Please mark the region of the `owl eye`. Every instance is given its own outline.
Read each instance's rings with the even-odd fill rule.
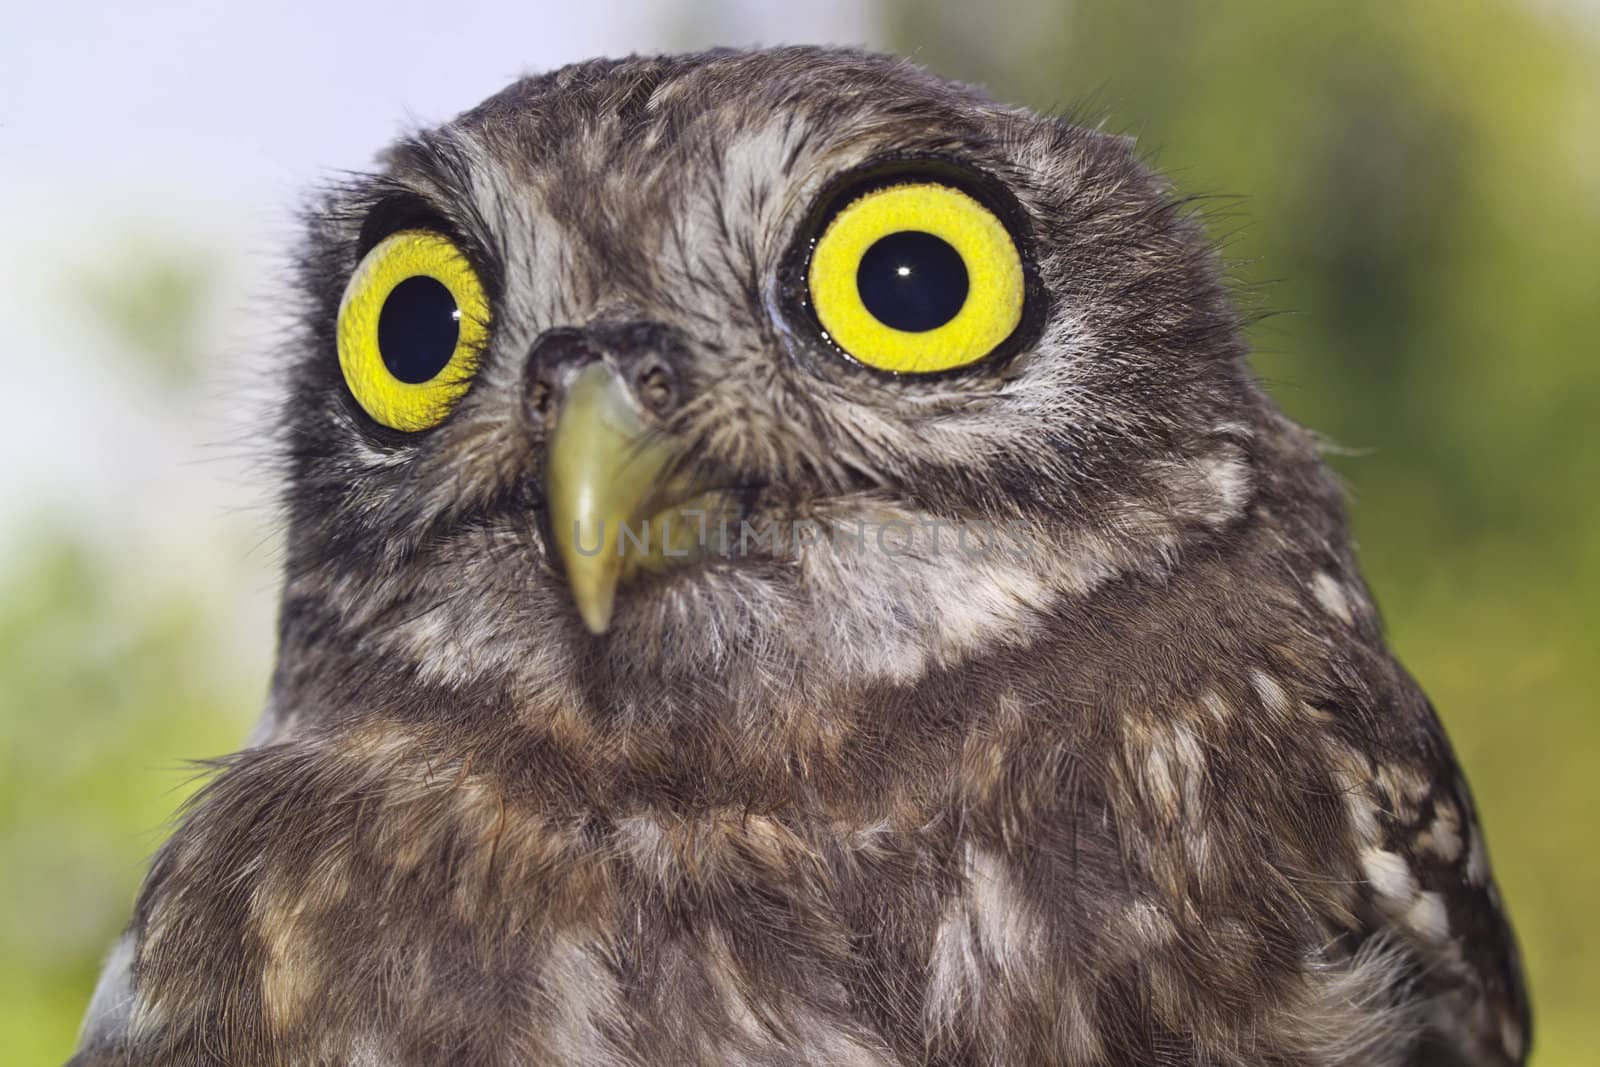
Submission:
[[[812,251],[807,277],[810,300],[820,325],[838,347],[858,362],[883,371],[917,374],[950,370],[982,360],[1010,337],[1021,321],[1025,294],[1024,266],[1015,241],[996,215],[964,191],[938,182],[906,182],[872,190],[848,202],[825,226]]]
[[[356,401],[377,422],[392,429],[411,432],[427,429],[441,422],[470,384],[487,335],[488,309],[483,287],[475,271],[452,241],[433,231],[407,230],[390,235],[367,253],[349,282],[341,302],[337,334],[338,357],[345,380]]]

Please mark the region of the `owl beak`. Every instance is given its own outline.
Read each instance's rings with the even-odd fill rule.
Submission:
[[[610,628],[618,588],[637,573],[663,569],[696,553],[696,524],[682,520],[692,504],[714,504],[715,493],[687,472],[682,441],[649,425],[624,382],[607,363],[598,360],[578,369],[567,385],[546,453],[546,495],[553,538],[578,612],[589,631],[600,635]]]

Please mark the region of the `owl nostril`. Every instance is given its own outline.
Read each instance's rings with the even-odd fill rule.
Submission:
[[[648,358],[637,368],[633,378],[633,391],[636,398],[649,410],[658,416],[668,414],[674,405],[675,391],[672,373],[668,367],[658,359]]]
[[[627,391],[643,412],[656,418],[666,418],[682,400],[679,366],[686,357],[686,347],[680,336],[670,328],[652,321],[596,324],[584,329],[562,327],[549,330],[537,337],[528,351],[522,400],[527,424],[537,432],[550,433],[559,415],[567,385],[579,368],[603,359],[626,385]]]
[[[529,426],[545,433],[552,431],[559,413],[563,379],[567,376],[565,371],[574,364],[564,364],[553,366],[541,366],[530,364],[524,396],[524,413]]]
[[[562,391],[573,370],[600,358],[601,354],[584,332],[570,328],[556,328],[541,334],[530,347],[525,363],[524,412],[530,426],[548,432],[552,429],[559,410]]]
[[[553,428],[554,414],[552,399],[553,392],[549,384],[541,379],[536,379],[530,387],[527,398],[528,412],[531,421],[537,425],[543,426],[547,431]]]

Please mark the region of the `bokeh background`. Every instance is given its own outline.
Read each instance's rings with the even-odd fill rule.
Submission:
[[[57,1063],[68,1054],[101,957],[126,917],[144,862],[194,778],[187,761],[238,747],[262,698],[270,662],[278,545],[262,441],[283,268],[294,242],[293,211],[318,178],[360,166],[398,129],[450,117],[519,73],[603,53],[813,40],[890,48],[1014,99],[1136,135],[1146,155],[1202,203],[1248,307],[1272,313],[1252,328],[1256,366],[1284,407],[1340,446],[1332,460],[1350,484],[1362,557],[1400,653],[1434,697],[1479,795],[1500,880],[1521,934],[1536,1001],[1536,1064],[1592,1064],[1600,1044],[1600,713],[1600,491],[1600,4],[1575,0],[1354,0],[1319,6],[1266,1],[950,4],[596,0],[582,4],[384,3],[7,3],[0,69],[0,717],[0,1048],[7,1063]]]

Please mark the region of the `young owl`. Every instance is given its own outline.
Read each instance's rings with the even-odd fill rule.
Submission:
[[[1389,653],[1351,551],[1339,490],[1309,433],[1284,418],[1255,381],[1217,258],[1194,217],[1125,139],[1010,106],[896,60],[849,51],[794,49],[590,62],[519,82],[448,124],[404,140],[312,212],[282,424],[288,551],[272,697],[251,747],[223,761],[156,858],[91,1008],[77,1064],[1309,1065],[1513,1064],[1525,1058],[1529,1010],[1474,805],[1427,699]]]

